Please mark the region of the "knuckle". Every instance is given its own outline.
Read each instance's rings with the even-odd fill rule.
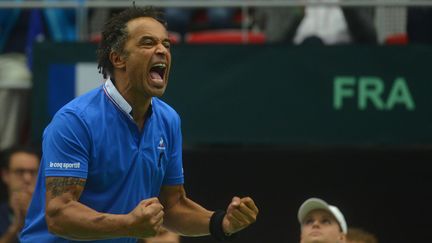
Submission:
[[[158,209],[158,211],[163,211],[164,207],[160,204],[157,206],[159,206]]]
[[[247,219],[247,223],[248,225],[254,223],[255,221],[255,219],[253,218],[248,220]]]
[[[150,219],[151,224],[153,225],[157,225],[160,220],[158,217],[154,216]]]
[[[250,197],[243,197],[245,198],[241,198],[241,202],[246,203],[247,203],[251,200]]]
[[[157,222],[155,221],[157,220],[151,219],[150,218],[149,223],[150,226],[153,230]]]

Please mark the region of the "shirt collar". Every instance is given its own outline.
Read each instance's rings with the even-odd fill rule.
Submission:
[[[129,118],[133,120],[132,113],[132,108],[129,104],[119,92],[109,77],[104,84],[104,88],[105,92],[110,100],[122,111],[126,114],[127,114]],[[151,114],[153,110],[153,100],[151,100],[149,110],[150,108],[150,113],[148,114]]]
[[[104,84],[104,88],[105,92],[112,102],[122,111],[126,114],[132,119],[134,118],[131,115],[132,108],[116,88],[112,82],[110,78],[108,78]]]

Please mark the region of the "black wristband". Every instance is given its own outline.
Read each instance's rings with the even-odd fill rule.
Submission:
[[[224,217],[226,214],[226,212],[222,210],[216,210],[213,214],[210,219],[209,228],[210,234],[218,241],[228,241],[233,239],[236,234],[227,235],[223,230],[223,229],[222,225]]]

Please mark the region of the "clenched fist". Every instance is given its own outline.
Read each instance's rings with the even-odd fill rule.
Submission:
[[[130,236],[137,238],[145,238],[155,236],[159,230],[163,222],[163,215],[164,217],[163,207],[157,198],[151,198],[149,199],[143,200],[138,204],[134,210],[129,213],[131,219],[130,228]]]
[[[251,198],[247,197],[244,198],[234,197],[231,202],[227,209],[226,214],[223,220],[222,226],[225,233],[230,234],[237,232],[245,228],[256,221],[257,216],[259,211],[254,202]]]

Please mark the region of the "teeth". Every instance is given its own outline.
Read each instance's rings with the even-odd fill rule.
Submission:
[[[166,64],[160,63],[153,65],[153,67],[158,67],[165,68],[166,66]]]

